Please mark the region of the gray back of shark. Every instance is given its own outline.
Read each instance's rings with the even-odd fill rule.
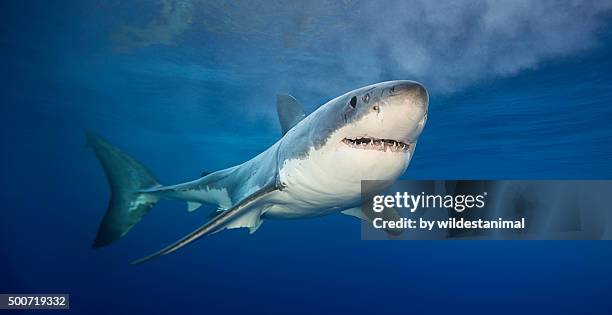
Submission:
[[[172,252],[201,237],[228,228],[247,227],[253,234],[265,219],[285,219],[317,216],[343,211],[348,214],[366,219],[370,216],[354,206],[358,205],[361,179],[394,180],[404,172],[414,152],[417,140],[427,120],[428,95],[423,86],[413,81],[390,81],[367,86],[347,93],[329,101],[306,117],[302,107],[293,97],[286,95],[277,97],[277,106],[283,137],[263,152],[242,164],[214,172],[192,181],[163,187],[143,165],[96,135],[88,132],[87,140],[101,162],[111,186],[111,199],[93,247],[106,246],[121,238],[162,198],[186,201],[190,212],[204,203],[219,207],[209,221],[182,239],[155,253],[134,262],[141,263]]]

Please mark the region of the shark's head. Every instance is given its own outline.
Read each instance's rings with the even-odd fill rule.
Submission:
[[[427,119],[428,105],[428,93],[422,85],[413,81],[390,81],[367,86],[347,93],[328,102],[309,115],[288,131],[280,142],[277,157],[281,162],[280,169],[280,180],[295,199],[302,198],[305,204],[314,207],[324,208],[345,207],[359,202],[362,180],[395,180],[405,171],[414,152],[417,140],[423,129]]]
[[[413,81],[388,81],[364,87],[345,94],[330,101],[312,115],[313,123],[319,133],[313,138],[316,146],[323,150],[333,160],[334,170],[341,176],[354,176],[360,179],[395,179],[404,172],[414,152],[417,140],[421,133],[427,120],[428,106],[428,94],[423,85]]]
[[[419,83],[412,81],[389,81],[369,86],[349,93],[338,99],[331,105],[344,122],[338,126],[335,134],[343,136],[341,141],[344,146],[356,150],[374,150],[393,154],[412,150],[427,120],[428,96],[426,89]]]

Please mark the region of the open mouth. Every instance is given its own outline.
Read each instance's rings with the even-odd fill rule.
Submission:
[[[411,146],[411,143],[407,143],[390,139],[363,138],[359,138],[355,139],[343,138],[342,142],[349,146],[354,148],[372,150],[400,152],[405,152],[409,150]]]

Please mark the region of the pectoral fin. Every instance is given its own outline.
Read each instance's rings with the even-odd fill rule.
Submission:
[[[361,208],[362,207],[354,207],[356,208],[352,208],[342,211],[341,212],[341,213],[347,215],[352,216],[365,221],[370,221],[368,217],[364,214]]]
[[[257,211],[258,202],[266,195],[278,189],[274,184],[263,188],[250,195],[228,210],[222,212],[211,220],[199,228],[178,241],[155,253],[132,262],[132,264],[140,264],[155,258],[171,253],[196,240],[204,236],[223,230],[224,228],[249,227],[243,224],[247,221],[252,222],[257,226],[260,222],[253,221],[253,215],[252,211]]]
[[[376,218],[381,218],[386,221],[396,221],[401,219],[400,215],[395,209],[391,208],[386,208],[383,212],[379,213],[374,212],[373,209],[365,210],[361,207],[354,207],[340,212],[343,214],[355,217],[365,221],[372,222]],[[384,230],[389,234],[395,236],[400,235],[403,231],[403,229],[394,229],[388,228]]]

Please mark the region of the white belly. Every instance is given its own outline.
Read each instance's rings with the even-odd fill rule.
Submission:
[[[287,160],[280,170],[280,180],[285,186],[284,190],[274,193],[271,197],[273,205],[266,211],[266,218],[298,218],[319,216],[343,210],[358,205],[361,197],[361,180],[395,180],[404,172],[409,160],[410,152],[384,152],[373,150],[359,150],[340,145],[311,151],[307,158]]]

